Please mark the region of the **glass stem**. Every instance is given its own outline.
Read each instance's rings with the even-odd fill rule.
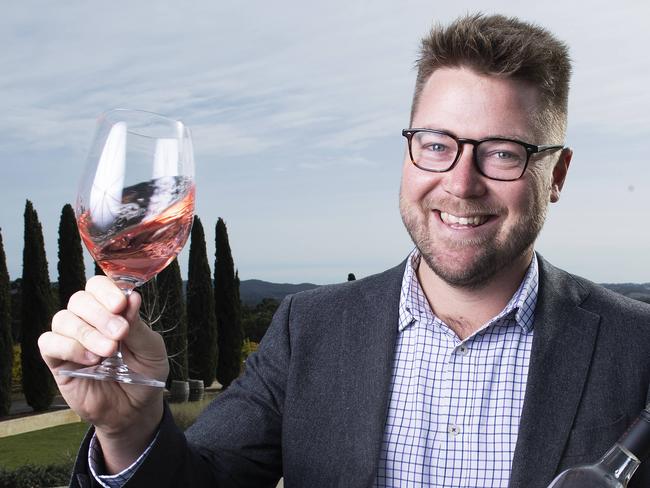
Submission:
[[[101,363],[101,366],[108,368],[115,371],[119,374],[126,374],[130,372],[127,366],[124,361],[122,353],[122,341],[118,341],[118,345],[116,353],[113,356],[105,358]],[[121,290],[124,294],[126,296],[127,300],[133,289],[132,287],[122,287]]]

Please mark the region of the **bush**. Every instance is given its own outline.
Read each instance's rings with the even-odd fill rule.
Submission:
[[[241,354],[241,358],[242,362],[246,361],[249,355],[258,350],[259,344],[255,342],[248,339],[244,339],[242,346]]]
[[[175,403],[169,405],[172,415],[178,427],[183,431],[190,427],[196,420],[200,414],[206,407],[212,401],[213,397],[206,397],[201,400],[195,402]]]
[[[280,303],[279,301],[270,298],[266,298],[253,307],[242,305],[242,324],[245,336],[255,342],[260,342],[265,334]]]
[[[34,488],[49,487],[66,485],[69,483],[73,465],[73,461],[64,464],[40,466],[32,465],[25,465],[13,470],[7,470],[0,467],[0,488]]]

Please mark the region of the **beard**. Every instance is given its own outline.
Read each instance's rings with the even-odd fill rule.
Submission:
[[[435,206],[429,197],[416,204],[408,204],[400,193],[400,211],[403,222],[410,236],[425,262],[434,273],[448,284],[456,288],[477,289],[488,285],[495,275],[531,250],[544,224],[548,207],[548,195],[543,192],[533,189],[532,196],[523,212],[511,225],[507,235],[496,234],[473,239],[443,240],[430,229],[429,222],[433,208],[453,208],[460,215],[467,213],[479,213],[497,215],[504,215],[503,209],[491,208],[467,200],[460,205],[437,200]],[[459,259],[455,253],[464,251],[471,253],[471,258]]]

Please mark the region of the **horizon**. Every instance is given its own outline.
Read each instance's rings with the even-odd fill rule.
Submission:
[[[400,131],[408,124],[418,43],[434,21],[445,23],[469,11],[501,12],[543,25],[568,44],[574,62],[566,143],[574,149],[574,157],[560,203],[552,205],[536,249],[554,265],[598,283],[650,282],[650,229],[643,225],[650,202],[650,168],[644,143],[650,136],[650,65],[645,50],[650,3],[594,1],[587,11],[575,4],[555,0],[522,8],[515,0],[472,1],[434,6],[423,0],[334,1],[313,5],[295,0],[283,0],[283,7],[255,0],[242,10],[237,3],[200,0],[177,9],[153,0],[121,5],[88,3],[78,0],[54,4],[38,0],[7,4],[0,24],[3,40],[0,111],[0,160],[6,163],[0,205],[0,224],[11,280],[22,276],[23,212],[26,198],[32,201],[42,223],[51,280],[56,280],[58,225],[62,206],[73,201],[98,114],[118,106],[155,111],[183,120],[192,129],[197,167],[197,213],[205,225],[208,259],[214,267],[214,226],[219,216],[226,221],[235,265],[242,279],[322,284],[343,281],[350,271],[360,279],[399,264],[413,247],[398,212],[398,190],[405,145]],[[188,245],[179,256],[182,275],[187,276]],[[93,270],[86,250],[86,272]]]

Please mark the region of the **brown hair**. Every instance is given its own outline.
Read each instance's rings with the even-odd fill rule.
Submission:
[[[566,44],[554,37],[549,31],[536,25],[500,15],[486,16],[480,13],[458,18],[446,28],[435,24],[428,36],[422,39],[420,56],[416,63],[417,75],[411,111],[412,120],[423,88],[432,73],[439,68],[468,67],[481,74],[507,77],[529,83],[538,89],[540,96],[540,106],[534,122],[538,130],[551,132],[546,136],[555,139],[554,143],[562,142],[566,129],[569,82],[571,71],[571,63]],[[552,141],[540,141],[547,144]]]

